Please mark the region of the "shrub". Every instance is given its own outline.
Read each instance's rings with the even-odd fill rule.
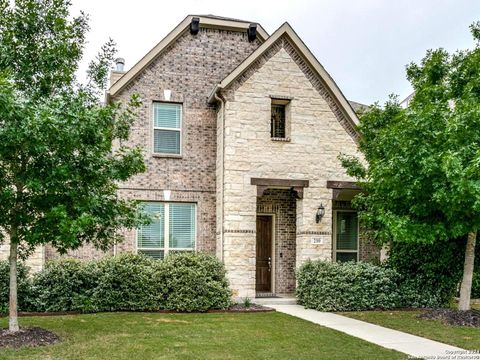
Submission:
[[[421,284],[413,281],[405,281],[399,273],[394,269],[369,263],[335,263],[323,261],[309,261],[300,268],[297,275],[298,284],[297,291],[297,300],[306,307],[322,311],[359,311],[375,309],[389,309],[401,307],[431,307],[438,306],[440,302],[438,294],[422,289]]]
[[[155,261],[144,256],[125,253],[115,257],[106,257],[100,260],[85,262],[70,259],[53,261],[47,264],[46,269],[33,277],[33,291],[35,296],[34,307],[36,311],[77,311],[86,312],[109,311],[153,311],[162,309],[181,311],[204,311],[214,308],[224,308],[229,305],[231,296],[223,265],[217,258],[205,254],[183,253],[168,256],[164,261]]]
[[[17,267],[18,303],[18,311],[26,311],[30,310],[32,297],[31,292],[31,287],[29,275],[29,270],[22,262],[18,262]],[[0,261],[0,313],[8,313],[9,295],[9,273],[10,267],[8,261]]]
[[[465,247],[465,238],[450,240],[442,244],[430,244],[396,243],[392,244],[386,265],[401,274],[401,282],[407,287],[412,288],[413,292],[417,291],[424,298],[436,299],[437,305],[446,305],[451,302],[454,296],[458,295],[459,283],[462,279]],[[480,247],[477,245],[475,264],[477,268],[480,263]]]
[[[298,301],[306,307],[322,311],[347,311],[377,309],[387,309],[396,307],[400,301],[397,287],[399,275],[393,270],[367,263],[335,263],[323,261],[308,261],[299,269],[297,279],[298,279],[297,296]]]
[[[479,299],[480,297],[480,271],[479,273],[478,271],[473,274],[472,285],[472,289],[471,298]]]
[[[162,289],[163,301],[165,301],[165,308],[184,312],[199,311],[205,311],[212,308],[227,308],[230,304],[231,294],[226,277],[226,273],[223,264],[215,257],[206,254],[184,253],[169,255],[164,261],[158,263],[158,267],[159,271],[156,272],[156,282],[164,285]]]
[[[98,280],[99,274],[95,271],[96,267],[91,263],[85,263],[78,260],[70,259],[52,261],[47,263],[44,270],[34,275],[33,280],[34,307],[36,311],[44,311],[48,312],[63,311],[83,311],[85,312],[94,310],[90,300],[94,289]]]
[[[97,262],[92,262],[91,266],[95,268],[93,272],[99,274],[96,282],[95,287],[92,291],[92,305],[96,311],[111,311],[128,310],[132,311],[145,310],[158,310],[163,308],[163,304],[158,301],[158,294],[163,285],[155,282],[155,261],[144,256],[126,253],[116,257],[107,257]]]
[[[461,241],[456,241],[452,240],[443,244],[443,246],[427,244],[395,243],[391,245],[387,262],[387,266],[394,269],[402,275],[403,282],[409,284],[414,288],[423,289],[423,292],[428,292],[440,298],[440,303],[446,304],[452,299],[456,292],[457,286],[462,274],[464,248]]]

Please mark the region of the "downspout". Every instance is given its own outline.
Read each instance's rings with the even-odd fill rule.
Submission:
[[[225,101],[223,97],[218,95],[216,91],[214,94],[215,99],[220,102],[221,106],[221,119],[222,123],[221,126],[222,130],[221,145],[222,152],[221,157],[222,168],[221,173],[221,209],[220,240],[220,247],[221,261],[224,262],[224,190],[225,184],[224,180],[225,176],[224,174],[225,170],[225,163],[224,159],[225,149]]]

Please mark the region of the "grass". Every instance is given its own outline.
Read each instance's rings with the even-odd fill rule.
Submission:
[[[0,359],[30,360],[39,359],[126,359],[130,360],[135,359],[351,359],[353,354],[356,359],[405,359],[406,355],[379,347],[359,339],[280,313],[257,313],[253,314],[235,313],[186,314],[130,313],[102,313],[97,314],[45,317],[30,317],[20,318],[20,326],[40,326],[56,333],[64,339],[61,343],[42,347],[13,350],[0,349]],[[0,327],[7,327],[7,319],[1,318]]]
[[[446,324],[439,320],[432,320],[418,319],[417,316],[423,311],[366,311],[364,312],[356,312],[340,313],[342,315],[386,327],[402,331],[434,340],[469,350],[480,350],[480,328],[476,328],[463,326],[454,326]]]

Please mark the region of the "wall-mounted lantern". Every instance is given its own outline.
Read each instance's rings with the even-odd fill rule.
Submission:
[[[325,214],[325,209],[322,203],[321,203],[317,210],[316,215],[316,223],[319,223]]]

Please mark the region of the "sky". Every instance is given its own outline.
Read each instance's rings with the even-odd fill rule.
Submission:
[[[174,0],[170,1],[136,0],[73,0],[72,15],[78,14],[81,9],[90,16],[90,30],[82,64],[79,70],[80,79],[84,75],[88,62],[93,59],[103,43],[111,38],[117,42],[118,56],[125,58],[127,71],[189,14],[210,14],[241,19],[259,23],[270,34],[285,22],[290,24],[333,78],[348,99],[367,104],[378,101],[382,104],[390,94],[397,94],[401,100],[410,94],[412,90],[405,76],[405,66],[411,62],[419,62],[427,50],[441,47],[451,51],[473,47],[474,43],[468,28],[474,21],[480,20],[480,0],[289,0],[203,0]]]

